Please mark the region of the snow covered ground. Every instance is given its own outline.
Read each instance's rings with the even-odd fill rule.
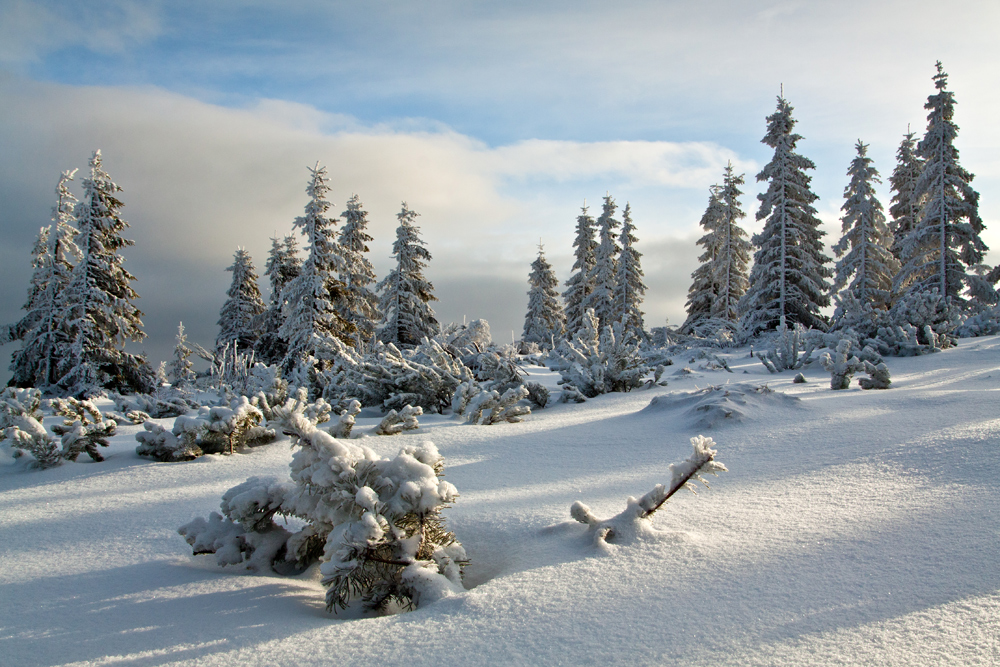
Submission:
[[[24,471],[18,463],[0,468],[0,665],[316,664],[687,664],[691,665],[918,664],[1000,665],[1000,337],[963,340],[958,348],[926,357],[887,359],[894,383],[889,391],[829,390],[829,374],[814,364],[806,384],[792,384],[793,372],[771,375],[743,349],[725,355],[735,372],[700,370],[689,354],[678,356],[664,375],[670,385],[535,411],[524,423],[477,427],[443,417],[424,417],[419,434],[367,439],[380,454],[394,454],[404,443],[432,439],[446,458],[446,475],[462,495],[445,516],[473,560],[465,572],[469,592],[408,613],[382,617],[327,614],[316,568],[293,578],[219,569],[211,556],[193,557],[176,527],[218,508],[222,492],[253,474],[286,475],[291,454],[286,440],[230,457],[208,456],[191,463],[155,463],[135,456],[134,427],[121,429],[103,463],[79,462],[44,471]],[[619,513],[628,495],[641,495],[666,478],[667,465],[690,454],[689,438],[701,432],[716,439],[719,459],[731,469],[697,496],[682,491],[656,515],[653,523],[667,535],[599,552],[569,517],[569,505],[581,499],[601,518]],[[761,384],[802,400],[752,400],[728,419],[676,399],[679,394],[726,382]],[[556,376],[538,368],[538,378],[554,388]]]

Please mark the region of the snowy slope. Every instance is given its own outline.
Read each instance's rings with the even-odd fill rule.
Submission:
[[[122,429],[102,464],[82,462],[44,471],[23,471],[18,464],[0,467],[0,663],[7,665],[204,664],[606,664],[779,665],[832,664],[1000,664],[1000,498],[997,479],[1000,474],[1000,337],[965,340],[957,348],[927,357],[888,360],[894,387],[887,391],[829,391],[829,374],[816,367],[805,372],[808,384],[791,384],[793,373],[770,375],[743,350],[726,355],[735,373],[703,370],[683,356],[675,360],[695,373],[667,376],[671,386],[600,397],[581,405],[554,405],[519,423],[476,428],[445,417],[425,417],[420,434],[366,440],[382,454],[393,454],[406,442],[431,439],[446,457],[446,475],[462,496],[445,514],[473,561],[466,571],[470,592],[403,615],[360,618],[327,614],[315,567],[299,577],[260,576],[216,567],[211,556],[194,557],[175,528],[218,507],[222,492],[253,474],[286,475],[290,452],[286,441],[243,454],[172,465],[136,458],[133,429]],[[667,465],[690,454],[688,439],[700,429],[682,409],[645,409],[654,396],[675,395],[726,382],[761,384],[802,400],[754,403],[739,420],[718,420],[703,433],[716,439],[720,460],[731,469],[698,495],[678,494],[653,520],[668,536],[598,552],[568,515],[571,502],[582,499],[601,518],[620,512],[628,495],[641,495],[666,478]],[[554,387],[555,376],[539,368],[540,379]]]

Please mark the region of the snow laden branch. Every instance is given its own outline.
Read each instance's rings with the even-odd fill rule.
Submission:
[[[654,532],[649,518],[658,510],[683,486],[695,493],[694,481],[701,481],[708,488],[708,484],[702,475],[728,471],[724,464],[715,460],[716,450],[711,448],[715,444],[712,438],[699,435],[690,439],[694,451],[686,460],[669,465],[671,479],[668,486],[659,484],[640,498],[628,497],[626,510],[614,517],[604,520],[598,519],[586,504],[578,501],[571,506],[570,513],[573,519],[588,526],[596,544],[616,542],[631,542],[640,536]]]

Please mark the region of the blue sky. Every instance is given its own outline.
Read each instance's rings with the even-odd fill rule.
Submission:
[[[441,319],[488,318],[499,341],[522,329],[527,274],[540,238],[562,281],[568,277],[574,219],[585,197],[596,209],[605,192],[632,205],[647,277],[647,325],[679,321],[696,256],[697,220],[728,159],[747,174],[747,230],[757,231],[754,175],[770,156],[760,140],[780,86],[795,109],[803,154],[815,160],[814,185],[831,246],[839,235],[838,211],[855,140],[864,139],[886,181],[907,123],[922,133],[935,60],[942,59],[957,97],[962,163],[977,175],[988,244],[1000,250],[1000,131],[996,127],[998,57],[991,33],[1000,22],[1000,5],[994,2],[952,2],[947,16],[932,2],[386,2],[86,2],[14,2],[0,1],[0,228],[3,232],[0,318],[15,320],[27,286],[31,238],[49,219],[56,179],[62,169],[85,166],[92,149],[102,148],[109,173],[121,184],[134,247],[126,255],[146,316],[150,358],[165,359],[178,320],[183,319],[192,339],[211,344],[236,246],[247,246],[262,272],[270,235],[287,233],[305,203],[306,166],[319,160],[330,167],[335,208],[356,191],[371,213],[375,269],[384,275],[400,200],[414,208],[434,259],[428,273],[437,286]]]

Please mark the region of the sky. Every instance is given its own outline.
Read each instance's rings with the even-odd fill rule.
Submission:
[[[679,324],[698,255],[699,218],[728,161],[748,177],[743,200],[748,233],[758,232],[756,174],[771,157],[761,139],[780,90],[794,107],[800,152],[817,164],[811,175],[829,247],[838,241],[846,172],[860,138],[884,177],[879,192],[886,207],[896,148],[908,127],[923,134],[935,60],[942,60],[955,96],[961,163],[976,176],[991,265],[1000,262],[1000,132],[993,113],[1000,105],[1000,51],[994,42],[1000,3],[955,0],[942,18],[939,4],[924,1],[706,2],[454,2],[184,2],[0,0],[0,321],[17,321],[30,277],[30,249],[40,227],[49,224],[60,172],[78,167],[77,195],[93,150],[101,149],[106,170],[120,186],[131,246],[124,253],[144,315],[147,338],[140,346],[154,363],[169,358],[178,321],[183,321],[190,341],[212,345],[236,248],[246,247],[262,275],[271,237],[287,235],[306,204],[307,168],[319,162],[329,169],[335,213],[356,193],[369,213],[372,261],[380,278],[392,268],[391,247],[402,201],[421,216],[416,220],[433,258],[426,272],[440,301],[434,305],[441,322],[488,319],[498,343],[520,335],[527,302],[527,275],[541,243],[561,282],[570,276],[575,219],[585,201],[595,217],[606,194],[631,205],[646,279],[646,325]]]

